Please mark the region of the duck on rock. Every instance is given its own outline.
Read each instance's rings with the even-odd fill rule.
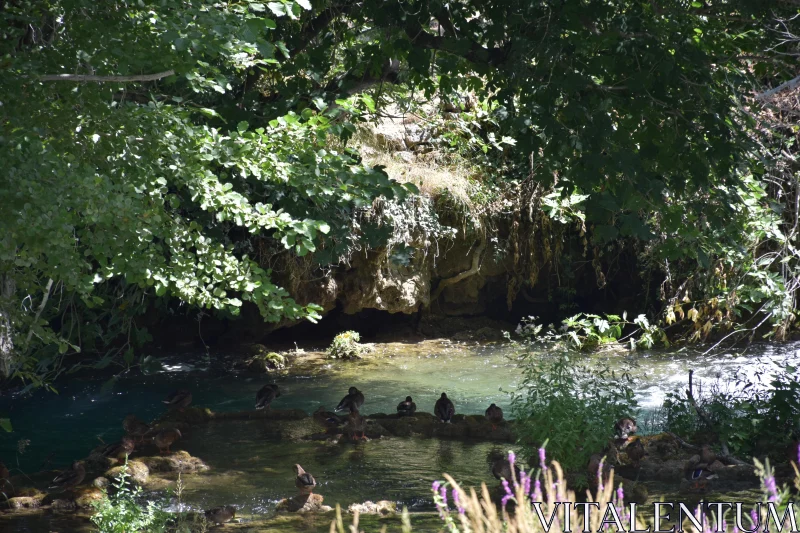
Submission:
[[[409,416],[413,416],[416,411],[416,405],[413,401],[411,396],[407,396],[405,401],[399,403],[397,407],[397,411],[398,417]]]
[[[170,394],[163,402],[169,406],[169,409],[176,409],[181,411],[190,405],[192,401],[192,394],[188,390],[182,389]]]
[[[312,475],[304,470],[302,466],[295,463],[294,468],[296,474],[295,483],[296,487],[299,489],[301,494],[311,494],[316,485],[316,481]]]
[[[636,433],[637,427],[635,419],[629,417],[625,417],[616,422],[614,428],[616,436],[622,439],[626,439],[630,436]]]
[[[364,394],[355,387],[350,387],[347,395],[340,401],[335,410],[336,412],[343,411],[359,411],[365,400]]]
[[[102,452],[102,455],[109,458],[117,459],[121,461],[125,460],[126,457],[133,453],[135,446],[135,441],[130,437],[126,436],[121,439],[120,442],[111,444],[105,447]]]
[[[503,422],[504,418],[503,412],[501,408],[493,403],[485,410],[485,418],[489,420],[492,425],[492,430],[497,429],[497,425]]]
[[[258,392],[257,391],[255,409],[270,409],[271,403],[274,399],[279,398],[281,394],[277,385],[273,384],[264,385]]]
[[[434,411],[435,416],[441,421],[445,423],[450,423],[452,418],[455,413],[455,408],[453,402],[447,397],[446,393],[443,392],[435,404]]]
[[[83,462],[79,461],[72,462],[72,468],[61,473],[55,478],[53,480],[48,488],[51,490],[65,490],[70,489],[80,484],[85,479],[86,471]]]
[[[347,431],[352,440],[356,441],[360,439],[367,440],[365,433],[366,423],[366,418],[357,411],[351,411],[348,417],[347,424]]]
[[[325,410],[324,406],[321,405],[313,414],[313,419],[318,423],[324,427],[328,429],[332,429],[340,426],[342,422],[336,414],[332,412]]]
[[[161,454],[170,453],[170,446],[182,437],[181,432],[176,428],[166,428],[159,431],[154,437],[154,441]]]
[[[123,421],[123,428],[125,432],[139,442],[141,442],[150,429],[149,425],[137,417],[133,414],[128,414]]]

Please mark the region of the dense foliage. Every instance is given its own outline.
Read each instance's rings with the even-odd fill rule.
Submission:
[[[576,357],[571,357],[565,352],[543,354],[530,351],[523,356],[522,367],[522,382],[512,397],[512,414],[517,423],[518,440],[531,452],[546,443],[551,454],[567,469],[582,471],[592,454],[600,452],[607,446],[611,430],[616,422],[624,417],[635,416],[637,403],[634,397],[629,376],[616,374],[603,365],[593,365]]]
[[[347,145],[357,122],[378,116],[391,99],[451,101],[458,108],[467,94],[479,104],[463,112],[447,139],[483,167],[490,183],[511,183],[533,193],[517,195],[516,216],[540,207],[551,225],[575,228],[584,257],[589,256],[603,286],[603,260],[630,249],[641,267],[661,281],[666,321],[683,320],[689,340],[704,340],[717,325],[749,334],[765,323],[783,337],[793,321],[799,266],[794,252],[798,217],[793,165],[774,165],[774,156],[793,151],[795,130],[768,99],[754,100],[753,90],[788,79],[796,39],[786,38],[797,10],[790,2],[590,0],[580,2],[390,1],[381,0],[177,1],[14,0],[0,4],[0,159],[0,221],[0,371],[39,384],[72,366],[63,364],[64,354],[96,352],[100,357],[79,359],[83,364],[132,366],[146,363],[137,348],[149,338],[136,317],[151,308],[162,314],[212,309],[227,317],[251,301],[267,321],[318,319],[320,309],[311,302],[299,302],[273,279],[271,257],[310,257],[314,268],[338,264],[358,247],[390,238],[357,218],[377,198],[400,201],[416,190],[363,163]],[[764,127],[763,106],[774,110],[774,127]]]

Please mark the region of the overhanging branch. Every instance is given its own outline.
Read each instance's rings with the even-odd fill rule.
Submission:
[[[792,90],[800,86],[800,76],[798,76],[774,88],[761,93],[756,95],[756,99],[764,101],[769,99],[773,96],[785,90]]]
[[[39,76],[37,79],[41,81],[58,81],[81,82],[96,82],[100,83],[109,82],[142,82],[158,80],[175,74],[175,70],[171,69],[166,71],[150,74],[123,76],[117,76],[113,75],[109,76],[85,75],[68,74],[46,75]]]

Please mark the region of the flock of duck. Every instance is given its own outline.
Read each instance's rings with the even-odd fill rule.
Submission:
[[[161,454],[168,454],[172,445],[183,437],[179,428],[170,427],[155,429],[132,413],[123,420],[123,428],[126,434],[120,441],[106,446],[100,452],[102,456],[123,461],[146,439],[154,444]],[[365,440],[366,418],[359,412],[365,401],[365,395],[355,387],[350,387],[347,393],[332,412],[326,411],[322,405],[312,416],[325,427],[334,427],[342,424],[337,412],[347,412],[346,432],[353,441]],[[86,469],[83,461],[74,461],[71,467],[54,478],[47,489],[64,491],[76,487],[82,483],[86,475]],[[255,409],[270,409],[273,401],[282,395],[277,384],[266,384],[256,393]],[[294,464],[295,484],[301,495],[311,495],[317,483],[312,474],[305,471],[301,465]],[[443,392],[434,405],[434,415],[443,423],[450,423],[455,413],[455,404]],[[181,389],[170,394],[163,402],[171,410],[184,411],[192,402],[191,391]],[[223,506],[206,511],[205,515],[208,520],[219,524],[229,521],[235,516],[235,506]],[[491,423],[494,430],[504,419],[503,410],[493,402],[485,411],[485,416]],[[418,408],[410,395],[397,405],[397,417],[413,416]],[[497,477],[501,470],[493,468],[493,472]]]

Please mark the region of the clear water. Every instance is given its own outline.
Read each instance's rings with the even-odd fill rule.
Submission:
[[[389,499],[415,510],[431,509],[430,483],[447,471],[468,486],[491,480],[487,458],[491,452],[506,451],[507,445],[399,438],[372,441],[356,446],[294,440],[291,435],[310,432],[311,419],[297,422],[218,422],[194,428],[178,446],[205,460],[212,468],[208,474],[185,475],[184,505],[196,509],[235,503],[246,517],[268,514],[280,499],[294,492],[292,464],[299,463],[316,476],[327,505]],[[0,398],[0,412],[11,415],[15,433],[0,435],[0,459],[27,472],[63,467],[76,458],[85,457],[100,441],[109,442],[122,436],[121,421],[128,412],[150,421],[165,411],[161,400],[176,387],[191,389],[195,404],[217,411],[252,410],[256,391],[272,378],[244,373],[221,372],[215,367],[192,367],[176,356],[163,372],[155,375],[121,377],[111,390],[103,390],[101,381],[75,381],[60,388],[58,394],[39,392],[24,398]],[[420,410],[432,411],[435,400],[445,390],[461,414],[479,414],[492,402],[507,407],[509,391],[515,390],[520,378],[512,349],[504,345],[468,346],[430,341],[425,343],[383,345],[368,361],[331,363],[320,358],[306,358],[293,372],[276,378],[283,392],[272,408],[298,408],[312,413],[320,404],[331,409],[352,385],[365,392],[364,413],[393,412],[398,402],[411,394]],[[771,371],[775,364],[798,363],[800,344],[752,346],[748,351],[705,355],[694,351],[618,353],[591,355],[620,371],[629,371],[637,380],[637,394],[644,409],[657,409],[667,392],[685,387],[689,369],[704,383],[723,381],[737,371],[752,376]],[[53,526],[41,518],[27,517],[17,525],[20,531],[50,531]],[[19,454],[20,441],[30,441]]]

